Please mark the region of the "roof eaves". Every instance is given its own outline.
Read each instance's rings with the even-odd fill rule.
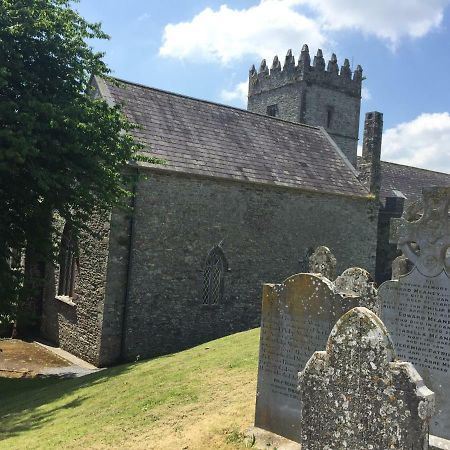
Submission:
[[[289,185],[281,182],[271,182],[264,180],[238,178],[215,174],[211,175],[191,172],[180,169],[176,169],[161,165],[138,161],[132,161],[128,163],[130,167],[162,173],[174,174],[180,176],[184,176],[209,179],[243,183],[248,184],[264,185],[273,188],[279,188],[297,191],[301,191],[311,193],[329,195],[341,197],[347,197],[364,200],[370,199],[368,191],[364,193],[338,192],[329,191],[324,189],[315,189],[298,186]],[[361,185],[364,189],[366,191],[363,185]]]

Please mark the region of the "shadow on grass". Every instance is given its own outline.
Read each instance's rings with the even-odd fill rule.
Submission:
[[[80,406],[83,401],[86,397],[80,397],[59,407],[54,408],[44,412],[40,412],[36,411],[28,415],[27,416],[26,420],[16,416],[21,413],[12,412],[4,418],[1,419],[2,423],[0,427],[0,442],[5,439],[18,435],[23,432],[32,430],[40,427],[50,420],[55,413],[60,410],[74,408]],[[8,421],[9,418],[13,420]]]
[[[100,434],[102,426],[107,426],[110,430],[115,427],[126,437],[131,416],[136,418],[137,422],[142,424],[156,421],[160,417],[153,410],[167,404],[166,410],[197,401],[199,393],[203,393],[202,380],[209,370],[215,370],[224,377],[230,369],[252,366],[249,370],[257,370],[257,336],[253,333],[251,337],[240,342],[239,337],[226,338],[232,340],[222,343],[201,344],[178,358],[173,353],[158,357],[116,366],[78,378],[64,379],[53,377],[29,379],[0,379],[0,448],[12,447],[8,439],[23,435],[21,441],[28,442],[22,448],[32,448],[36,435],[42,437],[41,448],[48,443],[48,449],[56,443],[58,448],[63,448],[63,442],[73,442],[85,433],[89,434]],[[242,351],[236,352],[236,343],[241,345],[243,341],[247,347]],[[99,389],[89,389],[96,385],[101,385]],[[128,375],[122,379],[116,379],[124,374]],[[107,439],[104,434],[101,439]]]
[[[79,407],[89,396],[80,396],[73,400],[55,408],[45,410],[40,408],[64,397],[75,393],[80,389],[107,381],[130,370],[137,363],[130,363],[103,370],[78,378],[69,378],[47,377],[27,379],[0,378],[0,441],[16,436],[21,433],[39,428],[51,421],[56,412],[63,409],[70,409]]]

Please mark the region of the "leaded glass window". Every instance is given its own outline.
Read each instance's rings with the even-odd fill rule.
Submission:
[[[202,301],[204,305],[212,305],[220,303],[222,299],[224,286],[224,275],[227,268],[227,263],[223,251],[220,246],[215,246],[209,253],[206,260],[203,278],[203,286]]]

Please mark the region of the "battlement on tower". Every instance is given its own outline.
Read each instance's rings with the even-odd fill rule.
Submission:
[[[265,59],[262,60],[258,72],[253,64],[250,69],[249,74],[249,96],[290,84],[303,81],[330,88],[340,91],[355,97],[360,97],[363,78],[361,65],[358,65],[354,71],[351,70],[349,60],[345,59],[343,65],[339,68],[336,55],[333,53],[326,66],[321,48],[319,49],[311,65],[311,60],[308,47],[305,43],[302,48],[297,65],[291,50],[288,50],[283,66],[282,66],[278,56],[274,57],[270,70]]]

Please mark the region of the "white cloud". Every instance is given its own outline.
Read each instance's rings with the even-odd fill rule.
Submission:
[[[269,58],[276,54],[283,56],[287,49],[293,46],[300,48],[303,43],[308,43],[313,51],[330,43],[330,31],[335,30],[352,29],[384,39],[394,48],[403,37],[419,38],[441,25],[444,10],[450,0],[379,0],[372,2],[361,0],[261,0],[257,5],[244,9],[233,9],[224,4],[217,10],[206,8],[196,15],[189,21],[166,25],[161,46],[159,52],[161,56],[183,59],[219,60],[223,65],[247,55]]]
[[[221,99],[226,102],[231,102],[235,101],[242,106],[246,106],[248,91],[248,81],[243,81],[234,86],[231,90],[223,89],[220,94]]]
[[[367,87],[363,86],[361,90],[361,96],[363,101],[371,100],[372,98],[372,97],[371,93]]]
[[[296,46],[300,48],[302,44],[306,42],[314,49],[322,46],[327,41],[317,22],[294,10],[296,1],[288,0],[262,0],[258,5],[245,9],[233,9],[224,4],[216,11],[206,8],[188,22],[166,25],[164,32],[162,45],[159,51],[161,56],[172,57],[182,59],[188,58],[208,60],[218,60],[223,64],[229,64],[232,60],[248,55],[263,57],[273,57],[276,53],[282,58],[289,47]]]
[[[302,3],[307,4],[318,13],[318,18],[325,29],[356,29],[365,33],[374,35],[380,38],[388,40],[391,44],[396,45],[400,39],[407,36],[414,38],[422,37],[441,24],[445,7],[449,4],[449,0],[379,0],[372,2],[357,0],[297,0],[298,4]]]
[[[447,111],[443,113],[423,113],[416,118],[409,122],[402,123],[393,128],[388,129],[383,135],[382,154],[382,159],[403,164],[425,168],[427,169],[450,173],[450,115]]]
[[[148,20],[152,17],[151,14],[147,13],[144,13],[140,15],[136,20],[139,22],[147,21]]]

